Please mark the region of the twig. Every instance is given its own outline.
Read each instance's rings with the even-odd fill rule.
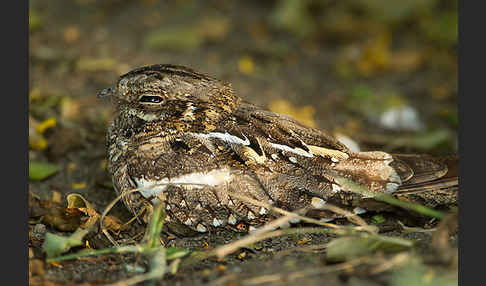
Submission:
[[[285,275],[280,274],[276,274],[266,275],[259,276],[242,281],[242,285],[257,285],[265,283],[273,283],[285,281],[287,283],[303,277],[309,276],[329,273],[347,269],[366,262],[371,258],[367,257],[363,257],[339,264],[334,265],[325,267],[326,268],[321,267],[308,269],[300,271],[291,272]]]
[[[377,266],[373,269],[371,270],[369,274],[372,275],[380,273],[390,269],[398,265],[401,265],[408,261],[410,257],[409,253],[399,253],[394,256],[390,259],[388,259],[383,263]]]
[[[273,257],[276,258],[283,256],[295,251],[306,252],[308,252],[318,250],[322,250],[328,247],[328,243],[323,243],[325,244],[311,245],[307,245],[295,247],[290,248],[276,252]]]
[[[97,250],[84,250],[77,253],[51,258],[46,259],[46,262],[62,261],[67,260],[79,258],[88,256],[105,254],[114,253],[140,252],[144,251],[143,250],[143,247],[139,245],[130,245],[128,246],[118,247],[112,248],[108,248]]]
[[[118,247],[119,245],[112,237],[108,232],[104,225],[104,218],[117,202],[123,197],[131,193],[138,192],[138,191],[146,189],[160,186],[177,185],[200,185],[204,186],[207,184],[189,183],[158,183],[160,184],[155,184],[148,186],[136,188],[134,189],[128,190],[117,196],[114,200],[109,203],[103,212],[100,218],[100,228],[110,242],[114,245]]]
[[[409,227],[404,225],[401,221],[397,220],[397,222],[400,226],[405,232],[416,232],[423,233],[432,232],[436,231],[436,228],[429,229],[425,229],[416,227]]]
[[[335,229],[340,229],[344,227],[340,226],[339,226],[335,224],[327,223],[314,219],[308,217],[302,216],[298,214],[281,209],[282,208],[275,207],[267,203],[258,201],[249,197],[237,194],[231,193],[227,194],[231,196],[250,203],[259,206],[267,208],[272,211],[282,214],[286,216],[289,216],[289,220],[291,218],[298,218],[302,221],[319,225]]]
[[[343,215],[345,217],[353,223],[354,223],[361,226],[368,226],[368,224],[360,217],[358,215],[338,207],[334,205],[328,204],[326,204],[321,207],[324,209],[326,209],[335,213]]]
[[[232,243],[220,246],[213,250],[211,253],[221,259],[225,256],[239,249],[255,242],[264,240],[273,237],[285,235],[290,234],[318,233],[327,233],[332,232],[328,229],[322,228],[313,227],[315,228],[302,228],[286,229],[282,229],[270,232],[257,235],[251,234],[243,238]]]

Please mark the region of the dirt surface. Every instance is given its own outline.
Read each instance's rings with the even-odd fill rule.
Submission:
[[[30,0],[29,143],[30,162],[48,162],[57,166],[59,171],[41,180],[31,180],[29,189],[38,199],[48,201],[59,208],[66,207],[66,194],[80,193],[99,214],[116,197],[106,170],[105,134],[112,110],[110,103],[96,98],[97,92],[114,84],[118,76],[136,67],[159,63],[170,63],[188,66],[232,83],[235,90],[245,99],[275,111],[289,114],[306,123],[351,138],[364,150],[378,149],[391,152],[422,152],[438,155],[455,153],[457,149],[457,38],[453,28],[457,7],[452,0],[390,7],[377,0],[367,6],[358,1],[341,4],[331,1],[128,1],[116,0],[38,1]],[[156,285],[294,285],[298,282],[310,285],[371,285],[419,285],[425,281],[438,285],[457,285],[457,256],[445,257],[439,252],[457,253],[457,231],[452,226],[447,233],[447,243],[438,245],[438,231],[427,231],[438,226],[438,221],[418,215],[370,212],[361,216],[370,224],[376,225],[384,236],[405,238],[415,242],[414,247],[404,252],[373,253],[374,261],[394,261],[404,255],[408,267],[392,265],[381,271],[376,270],[382,263],[343,264],[326,261],[326,247],[313,249],[309,246],[327,244],[338,236],[331,234],[294,234],[271,238],[242,249],[220,260],[214,257],[191,263],[183,259],[176,273],[165,275]],[[148,260],[137,254],[110,254],[47,264],[42,248],[46,232],[67,236],[74,232],[45,222],[30,209],[29,231],[30,281],[31,285],[92,285],[114,283],[142,273],[150,268]],[[208,250],[237,240],[247,234],[223,231],[194,237],[176,238],[165,232],[162,237],[167,247],[176,247],[196,252]],[[417,114],[394,125],[383,124],[384,113],[405,107]],[[145,226],[134,221],[129,229],[113,235],[118,242],[134,243],[132,239],[144,231]],[[101,232],[93,232],[86,237],[90,248],[99,249],[112,246]],[[122,204],[117,204],[109,214],[124,222],[132,218]],[[349,225],[348,220],[337,220],[337,225]],[[401,229],[399,221],[414,229]],[[75,247],[70,254],[88,246]],[[377,214],[385,221],[376,223]]]

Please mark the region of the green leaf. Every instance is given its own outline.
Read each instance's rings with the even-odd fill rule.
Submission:
[[[41,27],[42,23],[42,21],[41,17],[37,11],[32,9],[30,9],[29,14],[29,31],[33,31]]]
[[[57,165],[45,162],[29,162],[29,179],[32,180],[42,180],[52,175],[58,171],[59,170],[59,166]]]
[[[422,214],[426,216],[434,217],[438,219],[440,219],[444,218],[445,214],[442,212],[425,206],[420,204],[404,201],[402,201],[396,198],[386,194],[382,194],[375,196],[374,199],[385,202],[389,204],[412,210]]]
[[[400,286],[416,285],[439,286],[458,286],[458,274],[457,270],[452,272],[451,269],[447,269],[433,268],[426,265],[421,262],[417,261],[400,269],[397,269],[391,273],[391,285]]]
[[[159,239],[163,226],[165,218],[165,202],[161,201],[155,205],[148,227],[148,230],[144,238],[147,250],[157,247],[160,245]]]
[[[173,248],[166,248],[166,252],[167,260],[171,260],[184,257],[185,256],[189,253],[190,253],[190,251],[186,249],[176,248],[171,247]]]
[[[410,241],[405,239],[393,237],[388,237],[377,235],[363,235],[365,236],[353,237],[343,237],[335,239],[328,244],[326,258],[327,260],[335,262],[340,261],[345,261],[364,256],[369,255],[379,250],[389,253],[394,252],[398,252],[409,248],[414,244]]]
[[[43,251],[47,253],[47,258],[50,258],[58,256],[63,253],[69,250],[73,247],[83,245],[83,237],[91,230],[87,229],[77,229],[71,236],[67,237],[62,236],[50,233],[46,233],[45,239],[42,247]]]
[[[373,224],[381,224],[385,222],[386,220],[383,215],[375,215],[371,217]]]

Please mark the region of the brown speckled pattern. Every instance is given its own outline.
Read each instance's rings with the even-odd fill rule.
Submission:
[[[155,65],[138,69],[121,76],[116,86],[111,90],[105,90],[103,96],[110,96],[116,106],[117,114],[109,128],[107,136],[108,158],[108,169],[112,176],[116,192],[122,193],[139,186],[140,182],[209,182],[206,186],[174,185],[162,187],[166,200],[167,222],[201,232],[216,230],[219,226],[239,230],[244,226],[259,226],[272,216],[267,210],[231,197],[232,193],[243,195],[289,210],[318,207],[315,202],[331,202],[350,206],[361,197],[335,182],[336,177],[344,177],[369,189],[372,194],[389,193],[403,187],[406,180],[414,180],[419,163],[414,165],[413,156],[396,162],[391,155],[384,152],[365,152],[353,153],[326,132],[304,126],[292,118],[264,110],[241,100],[229,85],[211,77],[184,67],[169,65]],[[124,202],[132,213],[136,213],[144,206],[149,206],[153,196],[145,198],[139,192],[124,197]],[[426,167],[438,170],[426,180],[435,180],[448,171],[446,166],[432,160]],[[155,97],[157,103],[147,103],[147,98],[140,100],[145,96]]]

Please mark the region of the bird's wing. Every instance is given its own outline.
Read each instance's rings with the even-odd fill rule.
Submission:
[[[233,112],[232,116],[228,118],[214,130],[208,133],[197,135],[208,139],[229,144],[241,161],[258,174],[274,175],[279,174],[280,179],[288,177],[293,182],[300,182],[303,187],[325,198],[333,196],[340,190],[351,191],[349,185],[345,186],[336,179],[339,177],[343,177],[370,190],[369,196],[378,193],[388,192],[396,190],[401,182],[397,173],[389,165],[392,160],[391,155],[383,152],[352,152],[346,146],[324,131],[308,127],[289,117],[265,110],[247,103],[241,103],[239,107]],[[315,186],[309,189],[308,185]]]

